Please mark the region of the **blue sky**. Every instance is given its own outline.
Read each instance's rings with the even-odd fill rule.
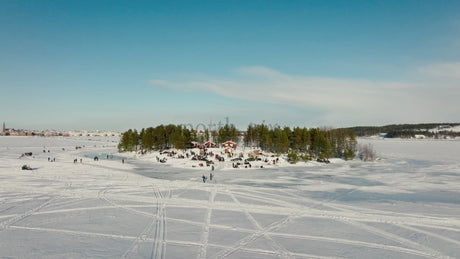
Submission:
[[[0,121],[5,121],[8,127],[42,129],[93,129],[124,130],[170,123],[188,123],[193,124],[224,121],[227,116],[230,122],[243,129],[250,123],[267,123],[280,125],[314,127],[323,126],[340,127],[362,125],[383,125],[393,123],[460,122],[460,3],[456,1],[182,1],[5,1],[0,2]]]

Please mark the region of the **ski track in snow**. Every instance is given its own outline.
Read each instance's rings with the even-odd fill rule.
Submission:
[[[89,237],[103,245],[117,241],[118,258],[146,258],[159,259],[170,258],[169,253],[183,256],[201,259],[208,258],[270,257],[275,258],[343,258],[358,257],[365,258],[376,256],[382,258],[405,256],[411,258],[457,258],[460,254],[455,248],[460,247],[460,218],[438,211],[436,215],[430,211],[408,212],[398,209],[391,211],[369,207],[364,203],[343,202],[347,198],[364,190],[363,186],[351,186],[333,195],[322,197],[311,196],[296,188],[251,187],[234,184],[227,184],[223,181],[206,183],[180,180],[175,181],[154,179],[138,175],[128,166],[123,166],[117,161],[92,161],[74,165],[69,162],[80,153],[74,151],[67,154],[63,152],[58,154],[59,159],[66,159],[59,164],[42,163],[40,169],[31,172],[21,171],[12,166],[0,168],[1,181],[9,183],[0,189],[1,198],[0,209],[0,257],[15,257],[20,254],[29,257],[46,254],[53,257],[52,253],[60,249],[27,242],[22,248],[15,246],[5,237],[23,231],[37,234],[44,238],[55,235],[75,240],[79,237]],[[120,231],[115,222],[95,229],[85,225],[80,228],[69,227],[73,220],[81,221],[88,214],[92,223],[107,219],[102,216],[110,213],[116,218],[124,213],[143,219],[145,223],[137,233],[133,231]],[[301,222],[309,219],[316,219],[333,224],[338,223],[350,226],[353,230],[370,237],[364,240],[344,231],[342,236],[335,236],[328,233],[301,233],[285,229],[301,228]],[[216,221],[218,212],[238,213],[244,217],[225,222]],[[183,237],[175,225],[201,229],[190,238]],[[74,251],[81,249],[81,257],[87,257],[88,244],[80,246],[76,240]],[[445,204],[435,204],[456,211],[460,211],[459,203]],[[59,223],[52,226],[40,223],[44,216]],[[324,249],[307,248],[310,242],[323,245]],[[14,165],[23,163],[15,158],[6,161]],[[306,245],[292,247],[287,240]],[[48,166],[61,166],[68,171],[53,169]],[[424,241],[411,237],[421,235],[426,237]],[[249,225],[236,224],[241,220]],[[226,233],[233,233],[237,235],[227,237]],[[366,254],[367,249],[372,249],[372,254]],[[409,171],[417,170],[412,164]],[[415,203],[414,208],[424,208]],[[443,235],[444,231],[448,231],[451,235]],[[197,171],[196,180],[202,172]],[[26,249],[25,253],[15,249]],[[375,238],[389,241],[384,243]],[[218,179],[220,171],[214,176]],[[66,252],[64,247],[60,254]]]

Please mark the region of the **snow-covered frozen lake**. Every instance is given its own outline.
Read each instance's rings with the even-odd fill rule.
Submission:
[[[381,160],[370,162],[333,160],[331,164],[312,162],[258,169],[232,169],[216,166],[213,182],[202,183],[201,175],[211,173],[210,168],[184,168],[170,165],[176,162],[171,159],[165,164],[127,156],[124,165],[116,150],[118,139],[104,138],[89,138],[0,137],[0,258],[460,258],[460,141],[398,140],[362,139],[361,143],[372,143]],[[23,164],[28,165],[35,170],[20,170]],[[32,152],[33,156],[20,156],[26,152]],[[100,161],[92,160],[96,154]]]

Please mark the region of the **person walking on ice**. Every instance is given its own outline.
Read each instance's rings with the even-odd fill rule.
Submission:
[[[203,183],[207,182],[206,181],[206,176],[204,174],[202,175]]]

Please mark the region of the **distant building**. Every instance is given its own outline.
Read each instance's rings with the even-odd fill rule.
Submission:
[[[228,142],[224,142],[223,145],[222,143],[223,147],[228,148],[235,148],[233,149],[237,148],[237,144],[235,142],[231,141],[226,141]]]
[[[5,136],[11,135],[10,134],[10,130],[6,128],[6,125],[4,121],[3,124],[2,132],[0,132],[0,135]]]
[[[207,148],[213,148],[217,145],[213,142],[209,141],[207,142],[203,145]]]
[[[193,148],[201,148],[204,146],[199,143],[194,141],[190,143],[190,147]]]

